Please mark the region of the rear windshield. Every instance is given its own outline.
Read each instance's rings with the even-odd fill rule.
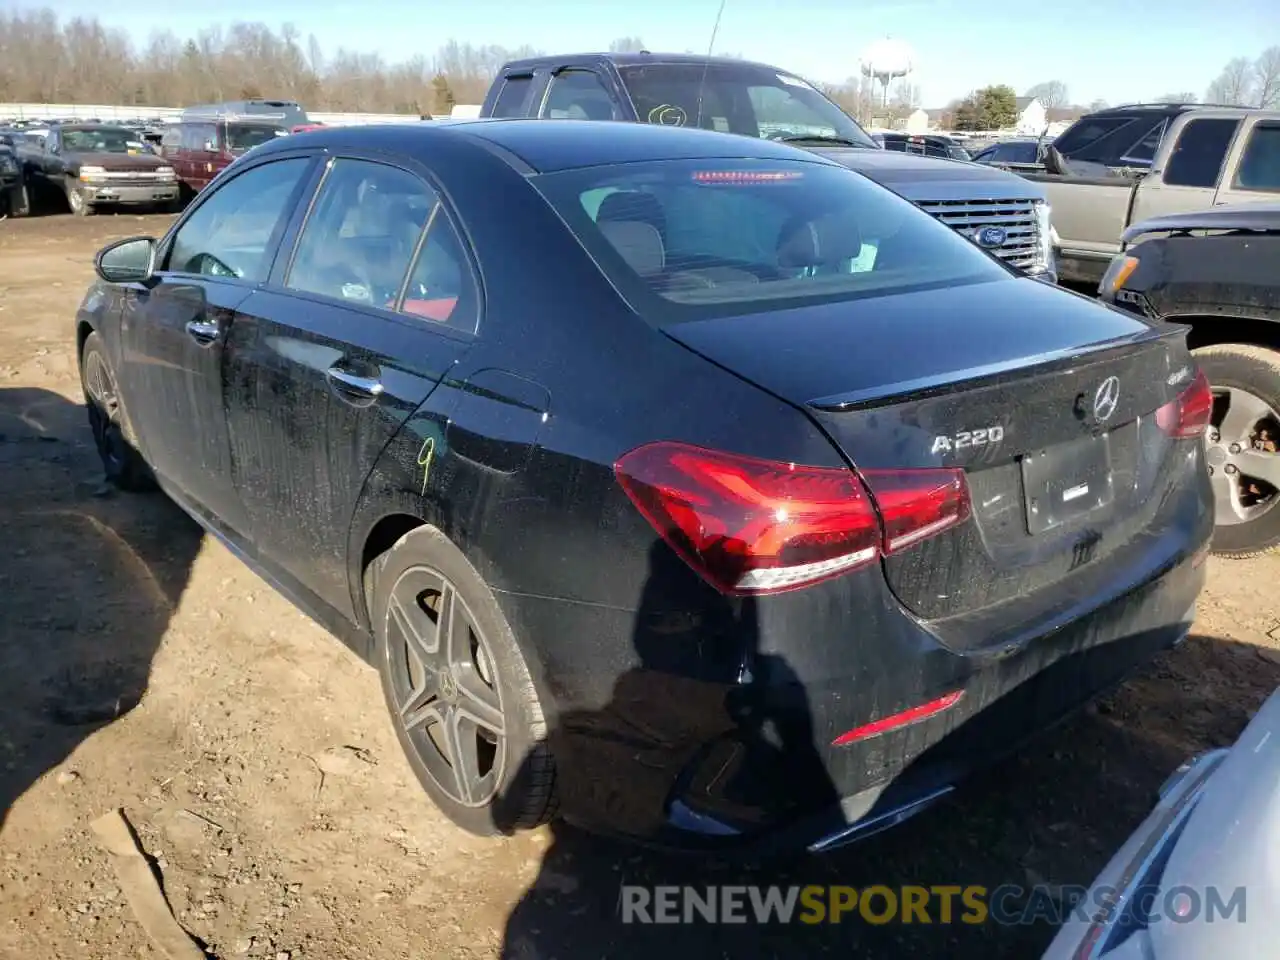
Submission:
[[[232,151],[244,151],[288,133],[284,127],[274,125],[243,123],[229,123],[226,130],[227,150]]]
[[[1010,279],[1016,275],[968,241],[905,200],[845,168],[815,161],[680,160],[624,164],[553,173],[532,179],[603,270],[638,312],[661,324],[727,314],[750,313],[982,281]]]
[[[876,144],[849,116],[804,80],[772,69],[746,64],[657,63],[619,67],[619,73],[642,122],[676,126],[690,126],[757,137],[775,138],[805,136],[838,137],[875,150]]]

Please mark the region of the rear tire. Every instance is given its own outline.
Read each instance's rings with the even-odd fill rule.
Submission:
[[[156,485],[152,472],[141,455],[130,441],[127,417],[102,340],[95,331],[86,338],[82,351],[80,366],[81,380],[91,429],[107,482],[121,490],[140,492],[154,490]]]
[[[553,818],[556,809],[554,764],[547,742],[547,725],[524,657],[492,592],[461,551],[438,530],[427,525],[412,530],[370,564],[364,579],[375,643],[374,657],[396,734],[413,771],[427,793],[448,819],[474,835],[492,836],[535,827]]]
[[[30,211],[27,190],[25,184],[20,184],[7,190],[3,203],[4,211],[10,218],[26,217]]]
[[[1214,554],[1235,560],[1261,555],[1280,547],[1280,351],[1248,344],[1221,344],[1196,349],[1192,353],[1209,381],[1215,396],[1213,418],[1206,436],[1206,454],[1214,480],[1216,521],[1212,547]],[[1272,483],[1249,473],[1251,469],[1271,470]],[[1237,464],[1231,461],[1239,451],[1250,458]]]

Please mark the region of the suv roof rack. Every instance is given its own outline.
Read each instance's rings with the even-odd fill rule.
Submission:
[[[1203,107],[1217,109],[1241,109],[1246,110],[1251,108],[1236,104],[1225,104],[1190,101],[1162,101],[1158,102],[1137,102],[1113,105],[1093,112],[1093,113],[1102,113],[1126,109],[1147,108],[1188,108]]]

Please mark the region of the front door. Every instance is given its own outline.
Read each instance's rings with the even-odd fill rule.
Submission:
[[[1172,149],[1163,161],[1163,169],[1142,181],[1137,190],[1130,218],[1132,224],[1154,217],[1209,209],[1213,204],[1219,182],[1227,165],[1227,157],[1240,125],[1239,113],[1220,115],[1197,111],[1179,127],[1182,118],[1174,122],[1168,135],[1173,141]]]
[[[127,402],[146,457],[170,492],[222,532],[243,536],[248,530],[243,509],[234,488],[223,393],[225,348],[239,307],[269,275],[281,233],[306,179],[311,157],[294,157],[255,167],[232,179],[194,206],[164,243],[159,255],[160,269],[154,282],[130,288],[120,326],[125,380],[134,389]]]
[[[385,446],[469,347],[475,330],[480,297],[474,271],[443,204],[420,172],[357,157],[330,160],[306,220],[289,228],[298,238],[291,258],[280,257],[269,285],[242,304],[227,347],[228,417],[235,480],[263,559],[347,617],[353,617],[348,576],[347,536],[360,491]]]

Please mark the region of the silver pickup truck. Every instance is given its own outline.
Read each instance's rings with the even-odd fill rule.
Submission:
[[[1096,285],[1121,245],[1121,234],[1133,224],[1160,216],[1190,212],[1218,205],[1275,201],[1280,195],[1280,112],[1238,107],[1182,104],[1142,104],[1099,111],[1081,118],[1053,142],[1043,158],[1050,173],[1023,174],[1045,190],[1050,201],[1060,279]]]

